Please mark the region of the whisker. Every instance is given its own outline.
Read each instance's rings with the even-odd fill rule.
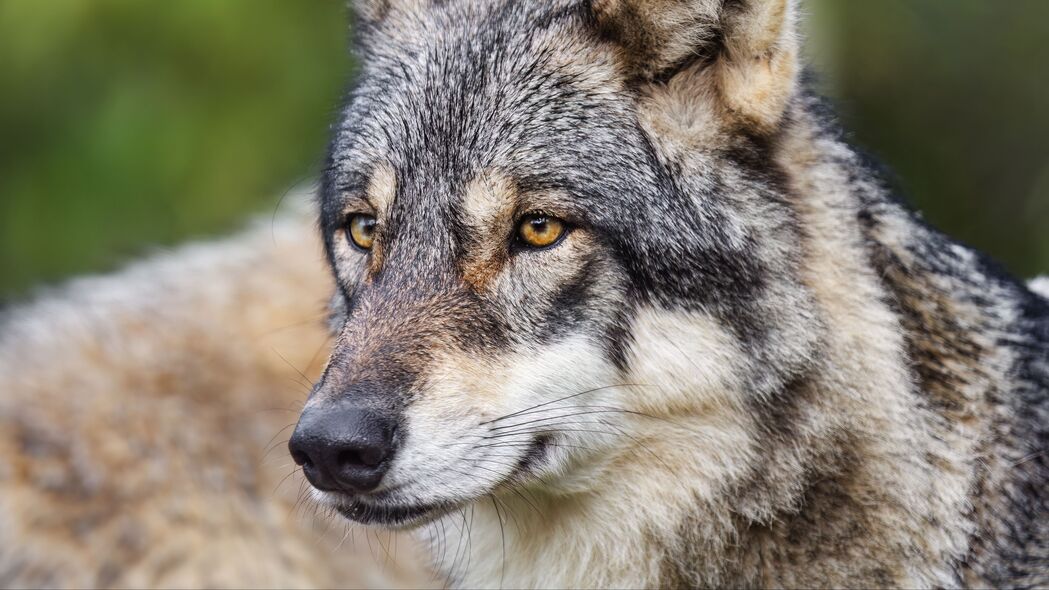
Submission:
[[[300,185],[308,179],[305,175],[294,180],[293,183],[288,185],[277,201],[271,217],[271,240],[273,245],[277,246],[276,235],[276,220],[281,206],[288,195],[292,193],[295,188]]]
[[[282,478],[274,488],[271,493],[271,495],[276,495],[277,491],[284,482],[289,478],[293,476],[297,472],[301,470],[301,466],[300,468],[293,469],[293,470]]]
[[[517,460],[521,458],[519,454],[486,454],[484,457],[476,458],[470,460],[493,459],[498,459],[500,458]]]
[[[498,480],[483,478],[479,477],[475,474],[473,474],[450,467],[446,469],[448,469],[468,478],[479,481],[483,484],[488,485],[493,485],[499,483]]]
[[[276,449],[288,443],[290,439],[285,439],[276,442],[269,447],[264,454],[259,460],[260,465],[264,464],[265,461],[270,453],[271,453]]]
[[[495,498],[496,502],[502,505],[504,512],[508,514],[513,521],[519,536],[524,534],[519,521],[517,517],[516,512],[510,504],[505,499],[501,500],[496,495],[492,494],[492,497]]]
[[[293,422],[278,430],[268,441],[263,448],[269,448],[269,445],[273,443],[278,436],[289,428],[293,427],[297,423]],[[266,456],[264,454],[263,458]]]
[[[443,571],[447,548],[447,534],[445,521],[442,519],[438,521],[442,527],[438,538],[438,542],[440,561],[435,574],[440,575],[439,571]]]
[[[532,424],[546,420],[550,420],[562,418],[567,418],[584,415],[614,413],[620,413],[634,415],[638,415],[650,418],[656,418],[646,414],[630,410],[620,409],[609,409],[607,410],[591,410],[536,419],[526,421],[513,424],[492,427],[488,430],[493,431]]]
[[[534,405],[512,413],[491,420],[480,422],[481,425],[497,422],[505,419],[524,414],[529,413],[539,408],[590,393],[607,389],[622,387],[642,387],[645,385],[637,384],[613,384],[586,390],[572,394],[553,400]]]
[[[594,425],[592,423],[575,421],[577,422],[559,422],[555,423],[529,426],[520,430],[510,431],[500,433],[484,437],[487,440],[497,440],[503,438],[519,435],[535,434],[549,432],[572,432],[602,434],[618,434],[613,432],[580,428],[563,428],[563,426],[569,426],[577,424],[588,426]]]
[[[466,513],[465,508],[461,508],[460,511],[462,519],[462,527],[460,527],[460,534],[456,549],[451,566],[451,572],[456,572],[457,568],[461,565],[468,559],[470,548],[468,542],[465,546],[463,541],[467,540],[466,535],[468,528]],[[462,551],[461,557],[459,552]]]
[[[373,562],[377,562],[378,560],[371,542],[371,537],[370,533],[371,533],[370,529],[365,529],[365,538],[368,545],[369,553],[371,557]]]
[[[244,415],[253,415],[261,413],[272,412],[278,412],[295,413],[299,411],[299,410],[286,407],[274,406],[276,407],[260,408],[244,412]],[[238,415],[241,413],[237,412],[230,415]]]
[[[314,325],[323,321],[328,314],[325,312],[304,320],[285,325],[275,328],[256,334],[257,337],[265,337],[284,331],[308,325]]]
[[[378,531],[376,531],[376,541],[378,545],[382,548],[385,554],[385,560],[382,566],[384,570],[388,567],[392,557],[389,550],[389,538],[386,544],[383,544],[381,537]]]
[[[337,553],[341,548],[345,542],[352,534],[353,528],[347,524],[343,526],[345,526],[345,532],[338,544],[334,548],[331,553]],[[353,545],[351,541],[351,547]]]
[[[291,516],[294,517],[296,512],[304,498],[306,480],[302,480],[300,483],[299,489],[292,507],[291,512]]]
[[[501,442],[497,443],[491,443],[483,445],[478,445],[477,448],[496,448],[521,447],[530,448],[534,446],[532,442]],[[547,445],[562,448],[570,448],[581,449],[589,451],[595,451],[595,449],[589,447],[564,443],[560,443],[551,441]]]
[[[321,352],[329,342],[331,338],[325,338],[310,359],[306,366],[306,369],[309,370],[313,365],[317,359]]]
[[[545,514],[531,501],[525,496],[515,487],[511,487],[510,490],[529,506],[539,517],[545,520]]]
[[[505,576],[505,549],[506,551],[505,542],[505,532],[502,517],[495,496],[489,494],[496,512],[498,522],[499,522],[502,543],[501,547],[502,551],[501,578],[500,579],[500,588],[503,587]]]
[[[312,389],[315,385],[313,381],[308,377],[299,369],[293,364],[282,354],[275,348],[271,348],[272,351],[280,357],[282,361],[283,361],[299,375],[300,375],[305,382],[299,384],[304,386],[308,385],[307,389],[313,390]]]
[[[475,512],[475,504],[472,504],[470,508],[470,514],[469,521],[467,524],[467,549],[469,554],[464,572],[464,579],[472,562],[472,528]]]
[[[681,481],[676,472],[676,470],[672,469],[660,456],[649,448],[644,442],[620,429],[612,424],[601,421],[604,424],[619,431],[624,436],[631,439],[635,443],[652,456],[666,469],[668,473],[673,474],[675,478]]]

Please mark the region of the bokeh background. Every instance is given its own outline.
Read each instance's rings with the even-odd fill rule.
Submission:
[[[249,214],[272,213],[286,189],[311,178],[318,169],[335,105],[354,68],[346,49],[345,0],[46,0],[0,0],[0,302],[24,298],[35,287],[77,273],[107,270],[152,249],[232,230]],[[833,98],[855,141],[894,170],[898,186],[930,220],[965,241],[991,253],[1015,273],[1026,276],[1049,271],[1049,0],[805,0],[808,52],[823,91]]]

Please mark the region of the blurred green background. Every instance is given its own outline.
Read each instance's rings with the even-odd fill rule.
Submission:
[[[290,0],[0,0],[0,301],[26,296],[30,287],[77,273],[110,269],[155,246],[230,231],[250,212],[272,212],[284,190],[316,174],[336,102],[353,65],[345,52],[344,0],[297,2]],[[1049,0],[805,0],[809,55],[820,75],[822,89],[834,98],[855,140],[890,165],[908,196],[934,223],[1000,259],[1021,276],[1049,271]]]

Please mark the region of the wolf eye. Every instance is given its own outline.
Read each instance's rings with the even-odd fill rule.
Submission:
[[[355,214],[350,217],[346,228],[346,232],[349,239],[356,247],[365,250],[370,250],[373,242],[376,222],[375,216],[364,214]]]
[[[533,248],[543,248],[551,246],[558,242],[565,233],[566,229],[566,224],[558,218],[537,214],[533,214],[524,217],[519,223],[517,231],[518,237],[523,244]]]

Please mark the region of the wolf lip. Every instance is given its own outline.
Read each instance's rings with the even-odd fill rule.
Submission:
[[[422,524],[446,512],[449,508],[437,505],[380,506],[367,505],[359,501],[355,501],[350,504],[337,507],[337,511],[348,519],[366,525],[375,525],[393,528],[399,528]]]

